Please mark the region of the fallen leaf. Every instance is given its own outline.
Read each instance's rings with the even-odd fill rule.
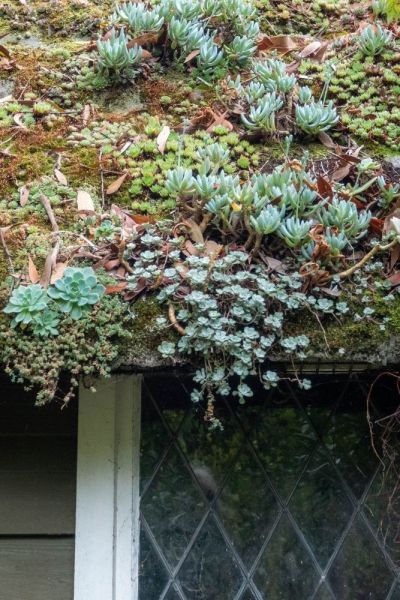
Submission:
[[[396,286],[400,285],[400,272],[396,272],[388,278],[393,287],[398,287]]]
[[[0,104],[2,104],[13,100],[13,96],[10,94],[11,95],[7,95],[1,98],[0,99]]]
[[[198,256],[199,254],[199,252],[194,245],[190,240],[186,240],[184,245],[185,247],[186,252],[184,253],[190,256]]]
[[[113,259],[108,261],[104,264],[104,267],[106,271],[111,271],[116,268],[120,266],[120,259]]]
[[[308,57],[313,54],[321,48],[322,42],[315,40],[306,45],[303,49],[299,54],[299,57],[304,58]]]
[[[107,295],[118,294],[120,293],[127,288],[127,284],[128,285],[126,281],[122,282],[120,282],[114,285],[110,285],[106,286],[105,293]]]
[[[19,198],[20,206],[22,207],[26,206],[27,203],[29,198],[30,191],[28,187],[26,186],[21,186],[23,187],[19,188]]]
[[[147,215],[136,214],[132,215],[132,220],[133,220],[135,224],[141,225],[142,224],[153,223],[155,222],[155,218],[151,216]]]
[[[11,55],[9,51],[4,45],[0,44],[0,53],[1,53],[9,59],[11,58]]]
[[[211,256],[209,257],[215,258],[219,256],[223,250],[223,245],[219,244],[212,240],[207,240],[205,243],[205,251],[206,255]]]
[[[370,229],[373,233],[382,234],[384,226],[384,220],[379,218],[373,217],[372,217],[370,221],[369,226]]]
[[[57,241],[48,253],[45,262],[44,269],[42,275],[40,279],[40,283],[42,286],[47,288],[51,280],[52,273],[57,262],[57,258],[60,246],[59,242]]]
[[[400,258],[400,244],[396,244],[391,250],[390,256],[389,267],[389,271],[392,271],[395,265],[396,265]]]
[[[29,279],[32,284],[37,284],[40,280],[40,276],[36,267],[30,255],[28,255],[28,273]]]
[[[23,113],[16,113],[13,115],[13,119],[16,124],[22,129],[27,130],[27,128],[23,122],[22,120],[23,116]]]
[[[319,139],[324,146],[328,148],[336,150],[338,145],[334,142],[332,138],[325,132],[321,132],[319,135]]]
[[[82,114],[82,122],[85,127],[88,123],[91,116],[91,108],[90,104],[86,104],[84,107]]]
[[[77,206],[78,212],[89,213],[95,213],[95,209],[93,201],[89,193],[83,190],[78,190],[77,195]]]
[[[266,35],[262,37],[257,46],[259,51],[266,50],[277,50],[284,53],[290,52],[296,49],[298,45],[293,39],[290,35],[282,35],[268,36]]]
[[[55,168],[54,170],[54,174],[58,182],[63,185],[67,186],[68,184],[67,180],[65,176],[59,169]]]
[[[136,45],[140,46],[147,45],[157,45],[161,39],[162,35],[160,32],[154,33],[156,32],[148,32],[136,37],[129,41],[127,45],[128,49],[132,48]]]
[[[120,188],[124,182],[128,175],[128,172],[124,172],[124,173],[110,184],[107,188],[106,193],[107,195],[111,195],[117,192]]]
[[[341,167],[335,170],[331,177],[333,181],[335,181],[339,182],[346,178],[349,174],[353,165],[349,162],[348,163]]]
[[[187,219],[181,222],[188,228],[189,232],[191,238],[195,243],[204,244],[204,239],[203,234],[199,226],[196,222],[191,219]]]
[[[186,58],[184,62],[184,63],[188,63],[200,54],[200,50],[198,49],[191,51],[190,53]]]
[[[157,145],[159,150],[161,154],[164,154],[166,144],[168,139],[171,132],[171,130],[169,126],[165,125],[157,137]]]
[[[52,284],[53,284],[58,280],[62,278],[65,270],[67,266],[67,263],[61,262],[57,262],[54,267],[52,271],[50,282]]]
[[[330,182],[321,175],[318,175],[317,180],[317,187],[319,195],[323,198],[327,198],[331,200],[333,197],[333,190],[331,185]]]

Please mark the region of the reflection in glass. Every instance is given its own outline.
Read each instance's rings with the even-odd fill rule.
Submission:
[[[327,454],[319,447],[310,460],[291,500],[290,509],[308,542],[311,546],[321,567],[326,565],[333,552],[334,548],[351,516],[353,509],[334,468],[331,464]]]
[[[213,518],[209,517],[183,565],[179,575],[180,582],[187,598],[191,600],[232,600],[239,589],[242,582],[241,572],[229,548],[224,541]]]
[[[308,598],[316,588],[319,578],[314,566],[288,518],[285,514],[280,521],[262,557],[254,577],[255,583],[265,598],[274,598],[274,600],[302,600]]]
[[[153,549],[151,544],[147,537],[145,532],[142,527],[141,533],[140,544],[139,584],[140,594],[140,600],[154,600],[159,597],[166,585],[168,580],[167,574],[156,553]]]
[[[358,516],[346,538],[342,547],[334,562],[329,574],[329,579],[332,587],[338,598],[342,600],[385,600],[392,584],[393,576],[390,572],[382,554],[360,518]]]
[[[191,402],[184,386],[172,377],[151,377],[142,410],[141,507],[143,523],[147,523],[155,540],[142,533],[139,600],[262,600],[400,600],[399,589],[391,594],[395,573],[375,539],[389,532],[384,549],[395,558],[394,538],[398,522],[387,518],[388,491],[393,489],[390,477],[379,474],[373,479],[377,465],[366,436],[365,394],[358,382],[349,382],[346,388],[341,380],[313,388],[310,392],[287,391],[279,397],[278,393],[256,396],[245,406],[237,405],[231,397],[215,407],[224,430],[211,431],[203,421],[203,412]],[[357,510],[366,518],[360,517],[350,526]],[[364,519],[371,523],[372,535]]]
[[[175,566],[180,559],[189,542],[205,511],[205,504],[195,482],[186,468],[176,448],[171,448],[141,502],[141,509],[153,533],[171,566]]]

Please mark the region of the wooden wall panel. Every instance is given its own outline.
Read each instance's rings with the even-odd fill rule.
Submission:
[[[76,440],[72,438],[0,437],[0,534],[73,534],[75,527],[76,454]]]
[[[0,538],[0,597],[5,600],[73,600],[73,578],[74,544],[73,539],[20,539],[16,538],[10,539]]]

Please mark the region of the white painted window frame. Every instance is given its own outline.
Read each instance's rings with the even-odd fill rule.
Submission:
[[[139,493],[141,390],[141,377],[133,375],[118,375],[97,384],[95,394],[81,385],[79,398],[77,485],[74,600],[138,600],[139,535]]]

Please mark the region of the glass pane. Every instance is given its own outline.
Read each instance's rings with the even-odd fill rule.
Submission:
[[[320,446],[314,454],[305,471],[291,500],[290,509],[308,542],[311,546],[321,567],[325,566],[333,552],[335,546],[350,518],[353,511],[351,503],[347,497],[342,484],[337,476],[328,456]]]
[[[316,437],[313,429],[304,411],[288,401],[283,406],[271,408],[260,415],[258,427],[249,433],[249,438],[253,444],[264,467],[271,480],[283,498],[287,498],[294,488],[297,480],[310,454],[316,443]]]
[[[188,600],[232,600],[242,584],[242,576],[239,568],[229,548],[218,529],[214,519],[209,517],[181,569],[179,579],[183,590]]]
[[[394,561],[399,565],[400,557],[399,528],[400,498],[396,468],[388,468],[378,473],[368,494],[364,508],[364,513],[383,544],[385,549]]]
[[[255,600],[255,598],[252,592],[248,589],[247,590],[246,589],[242,595],[241,594],[240,600]]]
[[[400,600],[400,583],[395,589],[391,597],[390,596],[390,600]]]
[[[168,580],[167,574],[163,566],[157,557],[157,556],[142,527],[141,533],[140,546],[139,581],[140,593],[140,600],[154,600],[159,597],[166,585]]]
[[[167,594],[164,598],[164,600],[181,600],[181,596],[171,587]]]
[[[240,455],[231,472],[227,483],[223,490],[218,505],[218,512],[235,547],[245,564],[250,568],[261,548],[279,512],[279,506],[273,493],[267,484],[263,473],[250,451],[244,450]]]
[[[343,545],[332,566],[329,573],[329,580],[334,591],[340,600],[385,600],[392,585],[393,578],[387,566],[384,558],[378,546],[369,533],[361,519],[357,518],[345,540]]]
[[[174,567],[180,559],[189,542],[205,511],[205,504],[196,483],[191,476],[176,449],[172,446],[141,502],[141,509],[154,535],[162,549],[170,565]]]
[[[326,585],[327,584],[322,584],[313,598],[313,600],[334,600],[334,596],[331,593]]]
[[[277,600],[307,600],[316,588],[319,578],[315,568],[306,550],[297,536],[287,516],[285,514],[280,521],[267,546],[254,576],[254,580],[258,588],[265,598]]]
[[[331,420],[329,430],[324,437],[325,444],[334,457],[336,465],[356,496],[361,497],[370,481],[377,467],[378,461],[372,449],[370,435],[365,408],[365,397],[362,390],[354,385],[350,387],[351,393],[350,397],[346,396]]]

